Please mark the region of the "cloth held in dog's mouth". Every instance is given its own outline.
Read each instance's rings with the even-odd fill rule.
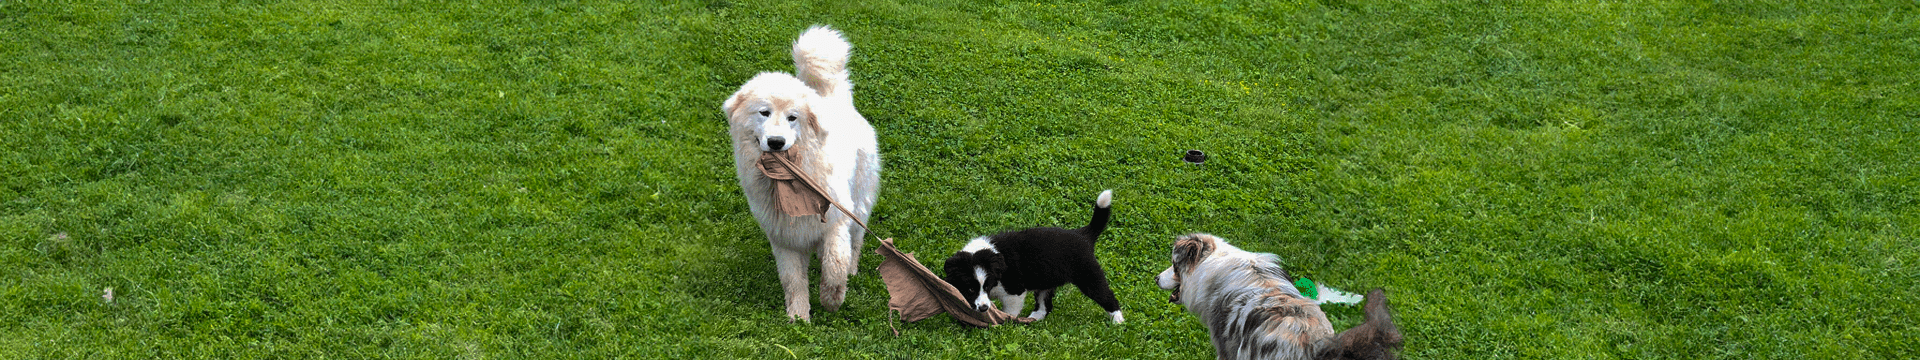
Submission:
[[[797,174],[798,170],[788,166],[793,163],[787,151],[768,151],[763,153],[756,163],[762,174],[772,180],[775,208],[781,212],[790,216],[820,215],[824,213],[829,205],[828,199],[820,192],[806,185]],[[823,223],[826,217],[822,217]]]

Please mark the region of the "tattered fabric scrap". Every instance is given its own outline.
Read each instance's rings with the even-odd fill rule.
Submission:
[[[960,292],[917,261],[911,253],[902,253],[893,245],[893,238],[880,240],[880,245],[875,251],[885,258],[877,269],[890,295],[889,308],[899,312],[903,321],[914,322],[942,313],[949,313],[954,319],[972,326],[987,327],[1008,323],[1032,323],[1034,319],[1014,316],[997,309],[990,309],[986,312],[976,311]]]
[[[819,215],[824,213],[829,205],[828,199],[820,192],[807,185],[797,173],[798,169],[792,169],[787,165],[793,163],[785,151],[773,152],[763,152],[756,164],[764,175],[773,181],[774,206],[782,213],[792,216]]]

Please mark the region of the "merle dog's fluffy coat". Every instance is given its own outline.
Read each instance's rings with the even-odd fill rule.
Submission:
[[[983,311],[992,306],[990,296],[1002,301],[1004,312],[1017,315],[1024,305],[1025,295],[1029,290],[1035,292],[1036,308],[1028,317],[1042,320],[1053,307],[1053,298],[1056,288],[1071,283],[1110,314],[1114,323],[1124,322],[1119,304],[1094,253],[1094,246],[1110,221],[1111,190],[1100,193],[1090,224],[1077,229],[1046,227],[1007,232],[973,239],[960,251],[944,262],[945,281],[953,285],[979,309]]]

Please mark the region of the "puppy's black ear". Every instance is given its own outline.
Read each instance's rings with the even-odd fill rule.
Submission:
[[[976,252],[975,257],[976,263],[981,264],[987,271],[990,277],[999,277],[1006,272],[1007,262],[1004,255],[995,251],[987,250]]]
[[[953,279],[962,278],[970,275],[968,267],[965,263],[969,259],[962,253],[958,253],[946,259],[943,264],[943,272],[949,283],[953,283]]]

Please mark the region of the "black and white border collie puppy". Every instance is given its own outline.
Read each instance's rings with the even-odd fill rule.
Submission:
[[[1099,194],[1091,221],[1087,226],[1076,229],[1065,229],[1054,227],[1032,228],[976,238],[944,263],[945,281],[954,286],[982,312],[993,306],[989,295],[1000,299],[1005,313],[1017,315],[1023,309],[1026,292],[1034,291],[1037,303],[1036,309],[1026,317],[1041,320],[1053,309],[1053,298],[1056,288],[1071,283],[1110,314],[1115,324],[1124,322],[1119,304],[1094,253],[1094,246],[1110,221],[1111,189]]]

